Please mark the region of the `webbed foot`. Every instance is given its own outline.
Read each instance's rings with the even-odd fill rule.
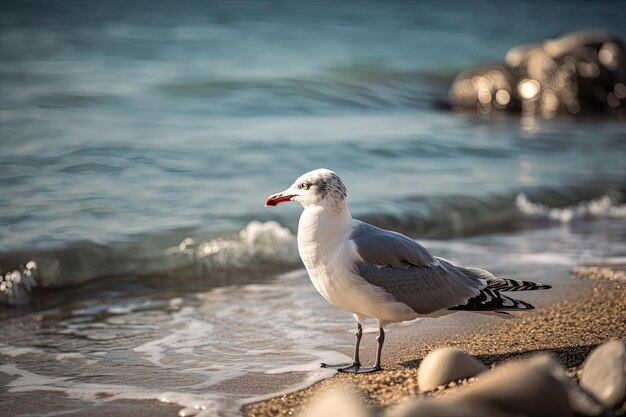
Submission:
[[[357,367],[351,366],[351,367],[339,369],[338,371],[340,372],[351,373],[355,373],[359,374],[364,373],[368,373],[377,372],[382,370],[382,368],[378,367]]]
[[[357,363],[347,364],[329,365],[331,364],[322,363],[321,366],[322,368],[335,369],[340,372],[349,373],[366,373],[377,372],[383,369],[379,367],[363,367]]]
[[[341,371],[343,369],[354,368],[358,368],[361,366],[360,363],[354,363],[334,364],[330,364],[322,363],[321,362],[320,367],[329,369],[333,369]]]

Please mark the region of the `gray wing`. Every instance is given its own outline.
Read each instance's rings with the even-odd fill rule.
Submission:
[[[428,314],[440,310],[464,304],[471,298],[479,294],[481,289],[485,286],[484,281],[465,275],[446,260],[437,257],[439,265],[430,267],[413,265],[401,268],[396,268],[389,266],[378,266],[367,262],[359,261],[355,263],[356,272],[369,283],[382,288],[400,302],[404,303],[420,314]]]
[[[355,243],[358,254],[364,261],[374,265],[389,266],[396,268],[405,268],[409,265],[420,266],[434,266],[438,264],[437,260],[421,245],[415,241],[399,233],[378,228],[363,222],[355,220],[353,230],[350,239]]]

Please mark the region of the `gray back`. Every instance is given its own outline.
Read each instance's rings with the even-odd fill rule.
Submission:
[[[378,228],[369,224],[355,220],[355,226],[352,232],[351,238],[354,242],[358,253],[362,259],[371,264],[383,266],[390,266],[396,268],[403,268],[409,265],[420,266],[431,266],[437,263],[435,259],[425,248],[415,241],[399,233]]]

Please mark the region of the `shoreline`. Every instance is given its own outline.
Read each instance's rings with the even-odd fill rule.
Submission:
[[[426,354],[440,347],[455,347],[473,356],[488,366],[495,366],[508,359],[525,356],[537,352],[551,352],[573,375],[577,372],[584,359],[596,346],[614,338],[626,340],[626,281],[615,277],[622,277],[626,271],[626,265],[602,265],[606,278],[599,274],[597,267],[577,269],[575,280],[579,281],[575,287],[553,304],[538,308],[532,312],[517,316],[517,320],[469,319],[449,328],[445,322],[438,331],[419,336],[419,324],[414,325],[402,334],[396,330],[383,356],[385,371],[369,374],[346,374],[338,373],[301,390],[264,400],[246,404],[242,408],[242,414],[248,417],[287,416],[298,415],[321,392],[347,386],[356,392],[364,403],[376,410],[401,403],[408,399],[424,395],[438,397],[460,388],[448,388],[425,394],[419,394],[417,373],[419,364]],[[366,343],[363,347],[367,364],[370,359],[373,343]],[[530,298],[520,294],[521,299]]]

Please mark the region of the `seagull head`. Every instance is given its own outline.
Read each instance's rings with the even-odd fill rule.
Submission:
[[[304,174],[297,179],[290,187],[281,192],[270,195],[265,202],[265,206],[275,206],[283,202],[294,201],[305,208],[319,206],[339,209],[345,206],[345,201],[347,197],[347,191],[342,181],[336,173],[327,169],[317,169]]]

